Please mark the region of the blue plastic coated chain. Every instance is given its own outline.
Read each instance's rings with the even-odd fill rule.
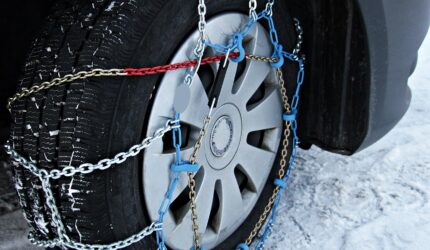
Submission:
[[[282,197],[282,191],[286,189],[287,183],[294,165],[299,141],[297,133],[297,117],[300,89],[304,79],[304,60],[297,54],[287,52],[283,50],[283,46],[279,42],[278,33],[277,33],[273,19],[269,12],[263,10],[255,20],[251,18],[242,31],[235,33],[235,34],[231,42],[227,45],[212,44],[208,43],[206,45],[213,48],[216,51],[220,53],[228,53],[237,49],[239,52],[239,56],[236,61],[242,60],[244,56],[243,45],[241,43],[243,38],[247,35],[258,20],[265,19],[268,23],[270,30],[270,39],[273,46],[273,52],[272,56],[278,60],[270,65],[274,68],[279,68],[283,66],[284,62],[284,58],[294,62],[297,62],[299,66],[296,83],[296,88],[291,103],[291,111],[283,114],[282,117],[283,120],[290,123],[293,136],[292,141],[292,150],[285,176],[281,179],[275,179],[274,184],[280,188],[280,191],[278,192],[272,207],[271,213],[264,227],[258,242],[255,247],[257,249],[263,249],[266,240],[270,234],[276,218],[276,211]],[[241,243],[237,245],[236,250],[250,250],[249,246],[245,243]]]
[[[279,44],[279,40],[273,19],[271,15],[265,10],[258,14],[256,19],[250,17],[248,22],[241,31],[235,32],[231,41],[227,45],[210,43],[205,39],[205,46],[210,47],[218,53],[223,54],[227,54],[236,50],[239,52],[239,56],[237,58],[231,59],[234,62],[238,62],[242,61],[245,57],[245,51],[243,47],[243,38],[247,36],[253,27],[259,20],[264,19],[268,22],[270,30],[270,36],[271,42],[274,48],[272,56],[278,59],[277,62],[271,64],[272,67],[279,68],[283,65],[284,61],[283,54],[283,47]]]
[[[245,57],[245,51],[243,47],[243,38],[247,36],[253,27],[259,20],[264,19],[267,21],[270,29],[270,39],[274,49],[272,56],[278,60],[270,65],[275,68],[280,68],[284,63],[284,56],[283,45],[279,44],[279,40],[278,36],[272,16],[265,10],[258,14],[256,19],[250,18],[248,22],[242,30],[233,34],[233,38],[228,45],[218,44],[212,44],[205,40],[205,45],[212,48],[217,52],[221,54],[226,54],[233,51],[238,50],[239,56],[231,60],[235,62],[241,62]]]
[[[172,200],[172,196],[175,189],[180,176],[180,173],[185,172],[197,172],[200,167],[196,164],[192,164],[185,161],[181,161],[181,154],[182,136],[180,126],[180,114],[176,112],[175,117],[175,127],[172,131],[172,142],[175,149],[175,161],[172,165],[170,170],[172,171],[173,177],[166,192],[160,207],[158,211],[159,216],[158,223],[162,224],[165,216],[171,204]],[[165,245],[164,234],[163,230],[158,230],[160,231],[156,231],[156,238],[159,250],[163,250],[167,249]]]

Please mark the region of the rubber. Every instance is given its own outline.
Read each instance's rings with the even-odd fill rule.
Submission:
[[[196,27],[197,17],[197,1],[150,1],[146,0],[122,2],[75,0],[56,2],[46,21],[42,32],[34,42],[25,64],[18,88],[26,87],[70,73],[95,68],[118,68],[162,65],[168,63],[176,48]],[[46,169],[63,168],[71,164],[75,166],[87,162],[96,162],[102,158],[110,157],[140,141],[145,133],[145,119],[151,104],[151,99],[162,75],[123,78],[119,77],[92,78],[78,81],[42,92],[17,102],[13,107],[13,124],[10,138],[19,152]],[[72,239],[86,243],[108,243],[126,238],[144,228],[148,223],[141,187],[142,159],[136,157],[106,171],[97,171],[89,175],[61,179],[52,183],[58,206],[69,235]],[[55,231],[49,223],[49,213],[44,203],[44,197],[38,179],[19,168],[15,168],[15,177],[24,212],[31,226],[36,228],[42,238],[53,237]],[[268,181],[257,205],[240,228],[217,248],[222,249],[231,249],[244,240],[252,229],[274,188],[273,181]],[[276,4],[275,19],[282,42],[291,50],[294,46],[295,34],[291,19],[284,4],[280,2]],[[224,12],[233,11],[247,13],[248,4],[246,0],[235,1],[220,0],[207,2],[208,17]],[[130,246],[129,249],[156,249],[154,237]],[[291,63],[284,67],[287,83],[295,82],[296,68]],[[278,166],[276,162],[270,178],[274,180]],[[290,85],[289,92],[294,88]]]

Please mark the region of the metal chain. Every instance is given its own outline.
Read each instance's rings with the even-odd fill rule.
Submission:
[[[205,1],[203,0],[199,0],[198,9],[199,20],[198,25],[199,36],[197,44],[194,50],[195,55],[199,57],[203,52],[204,48],[205,33],[206,23],[205,17],[206,13],[206,8]]]
[[[205,49],[205,36],[206,22],[205,17],[207,8],[206,7],[205,0],[199,0],[198,9],[199,20],[198,25],[199,38],[198,39],[195,47],[193,51],[194,55],[197,59],[197,64],[193,68],[188,71],[184,79],[184,84],[188,85],[189,87],[192,83],[192,80],[194,76],[200,68]]]
[[[193,173],[188,173],[189,182],[188,185],[190,190],[189,193],[190,205],[191,213],[192,225],[194,244],[195,250],[201,250],[200,239],[198,221],[196,201],[195,202],[196,196],[196,190],[195,192],[196,183],[194,178],[195,174]],[[197,154],[202,144],[202,141],[207,131],[207,127],[210,121],[213,105],[210,110],[208,115],[204,119],[203,125],[199,133],[199,136],[194,146],[193,151],[191,155],[189,160],[191,164],[196,164]]]
[[[259,218],[258,222],[256,224],[248,237],[245,242],[249,246],[258,233],[260,229],[263,225],[267,217],[270,212],[275,201],[277,195],[280,190],[279,186],[276,186],[273,191],[271,196],[268,202]],[[285,174],[285,169],[287,165],[287,160],[289,144],[290,134],[291,134],[290,130],[290,126],[291,126],[290,122],[285,122],[285,126],[283,134],[284,137],[282,143],[281,157],[280,164],[280,168],[278,172],[278,178],[281,179]],[[284,110],[288,112],[290,111],[290,105],[288,101],[288,97],[284,83],[282,71],[279,69],[277,69],[276,72],[281,95],[283,102]]]
[[[277,58],[273,57],[261,56],[253,55],[249,54],[251,55],[246,55],[246,59],[251,60],[263,62],[272,63],[277,62]]]
[[[273,14],[273,6],[275,2],[275,0],[268,0],[266,4],[265,13],[266,11],[267,15],[272,16]]]
[[[121,249],[131,245],[156,232],[161,230],[161,224],[157,223],[153,223],[147,227],[143,230],[136,234],[122,241],[117,242],[110,244],[105,245],[99,244],[85,244],[73,241],[62,242],[58,239],[50,240],[41,240],[36,237],[33,232],[30,232],[29,237],[29,241],[36,246],[49,248],[60,247],[62,246],[74,249],[97,250],[112,250]]]
[[[71,82],[76,80],[83,79],[90,77],[113,76],[124,76],[128,74],[121,69],[94,69],[90,71],[81,71],[77,73],[73,74],[68,74],[62,77],[52,79],[51,81],[47,81],[40,83],[42,84],[34,85],[29,88],[22,88],[20,92],[16,93],[15,95],[8,99],[7,105],[7,109],[11,112],[12,104],[14,102],[21,98],[26,97],[34,93],[49,89],[55,86],[58,86],[68,82]]]
[[[303,29],[301,27],[300,22],[297,18],[293,18],[296,32],[297,36],[297,38],[296,45],[292,53],[295,55],[298,55],[300,52],[303,41]]]

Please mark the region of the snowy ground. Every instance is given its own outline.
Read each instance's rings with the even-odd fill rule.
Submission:
[[[429,152],[430,144],[430,55],[430,35],[428,35],[420,51],[418,64],[415,72],[409,82],[413,95],[410,109],[400,123],[384,138],[369,148],[351,157],[341,156],[324,152],[316,148],[299,152],[298,162],[289,184],[286,197],[281,204],[277,223],[271,238],[266,245],[268,249],[420,249],[430,249],[430,156]],[[0,216],[0,249],[33,249],[25,239],[26,225],[19,211]]]
[[[377,143],[351,157],[346,157],[325,152],[315,147],[308,151],[300,151],[298,161],[287,190],[287,198],[281,203],[278,221],[271,238],[267,245],[268,249],[412,249],[430,249],[430,135],[430,33],[419,50],[419,61],[415,72],[408,82],[412,92],[412,102],[407,114],[392,131]]]

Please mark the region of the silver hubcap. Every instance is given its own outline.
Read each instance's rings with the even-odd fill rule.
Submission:
[[[203,242],[206,248],[213,248],[234,232],[247,217],[256,203],[271,170],[280,141],[282,128],[281,115],[282,111],[281,100],[276,87],[276,76],[268,63],[247,61],[241,64],[230,62],[226,74],[217,107],[214,111],[208,129],[197,158],[200,168],[196,175],[198,223]],[[169,169],[174,159],[174,152],[171,147],[171,140],[158,141],[144,153],[143,187],[148,214],[153,221],[158,220],[158,210],[172,177]],[[191,86],[190,105],[181,115],[183,135],[182,159],[189,159],[204,119],[209,111],[207,89],[215,76],[219,63],[203,67],[195,76]],[[175,249],[189,249],[192,245],[192,234],[187,185],[188,181],[187,175],[183,173],[173,194],[173,201],[170,209],[164,220],[164,227],[167,245]],[[173,116],[173,99],[176,87],[183,82],[184,71],[173,71],[165,74],[155,97],[148,123],[148,136],[164,124],[166,120]],[[212,43],[227,43],[232,34],[247,22],[248,17],[241,14],[231,13],[218,16],[207,23],[208,38]],[[257,25],[244,40],[246,52],[258,55],[271,55],[271,46],[267,33],[261,25]],[[197,39],[197,34],[193,34],[181,45],[171,63],[190,60],[193,47]],[[207,49],[205,56],[215,55],[214,51]]]

